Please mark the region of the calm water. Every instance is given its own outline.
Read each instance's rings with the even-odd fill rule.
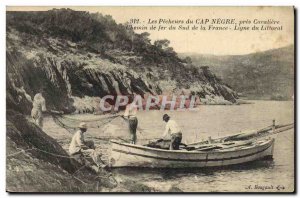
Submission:
[[[278,191],[277,188],[281,191],[292,191],[294,179],[294,129],[276,135],[274,157],[274,161],[263,161],[222,169],[165,170],[153,170],[145,169],[141,170],[131,169],[122,169],[114,172],[120,177],[130,177],[135,180],[164,191],[166,191],[172,187],[176,187],[186,192],[201,191],[257,191],[261,192],[268,191]],[[227,135],[246,130],[262,128],[272,124],[272,120],[275,119],[277,124],[285,124],[294,122],[294,107],[292,101],[251,101],[255,104],[250,104],[231,106],[200,106],[197,111],[172,111],[166,112],[181,126],[183,133],[183,142],[189,143],[198,140],[205,139],[210,136],[214,137]],[[138,133],[139,144],[142,144],[148,139],[160,137],[166,124],[162,121],[162,116],[165,112],[158,111],[138,112],[139,126],[142,130],[142,134]],[[124,132],[125,125],[119,118],[114,120],[100,129],[89,129],[88,138],[107,136],[127,136],[126,131]],[[63,136],[60,135],[50,134],[58,139]],[[274,189],[266,190],[260,190],[265,187]],[[48,126],[48,131],[54,129]],[[81,115],[77,117],[85,117]],[[251,185],[251,189],[247,188]]]
[[[169,171],[161,170],[151,171],[143,170],[139,172],[132,170],[120,171],[122,174],[133,175],[139,180],[156,187],[165,190],[171,187],[177,187],[185,191],[264,191],[256,188],[265,186],[274,189],[270,191],[277,191],[277,187],[282,191],[293,191],[294,169],[294,131],[290,130],[277,135],[275,144],[274,157],[274,161],[259,162],[220,170],[216,169],[198,170]],[[255,104],[251,104],[236,106],[201,106],[196,112],[168,112],[172,118],[178,122],[182,128],[185,142],[192,142],[196,139],[204,139],[210,136],[214,137],[229,134],[243,130],[262,128],[272,123],[272,119],[275,119],[277,124],[292,123],[294,118],[293,102],[279,101],[253,101]],[[155,136],[159,136],[164,126],[162,119],[163,112],[155,111],[150,112],[140,112],[139,116],[140,126],[146,130],[142,133],[147,135],[146,129]],[[252,189],[247,189],[250,184]]]

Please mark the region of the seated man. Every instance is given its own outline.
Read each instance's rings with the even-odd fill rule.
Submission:
[[[170,150],[179,150],[179,146],[181,142],[182,138],[182,135],[181,130],[178,125],[174,120],[171,120],[169,115],[165,114],[164,113],[163,120],[167,123],[166,126],[165,131],[162,138],[165,139],[169,139],[171,140],[170,145]]]
[[[102,161],[100,157],[101,157],[101,154],[98,153],[94,150],[95,148],[93,141],[85,141],[84,138],[84,134],[87,130],[87,126],[86,123],[82,122],[79,126],[79,130],[73,135],[69,149],[69,152],[71,156],[75,157],[79,157],[79,158],[81,161],[81,163],[86,163],[85,158],[85,156],[87,156],[93,159],[94,163],[99,167],[103,167],[105,166]]]

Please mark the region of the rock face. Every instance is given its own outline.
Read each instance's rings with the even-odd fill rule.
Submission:
[[[6,190],[9,192],[112,192],[126,192],[130,191],[139,192],[153,191],[153,189],[139,183],[123,178],[122,182],[117,185],[110,182],[107,176],[110,174],[104,170],[98,173],[69,157],[68,153],[64,150],[56,140],[49,136],[29,120],[22,114],[13,110],[7,110],[6,114],[7,118],[6,125],[7,125],[6,146]]]
[[[71,159],[54,156],[57,155],[68,156],[65,150],[52,138],[47,135],[34,124],[29,122],[22,114],[12,110],[7,110],[7,133],[6,138],[7,150],[6,169],[7,173],[6,177],[7,179],[6,190],[10,192],[28,192],[67,191],[74,191],[83,187],[84,185],[72,178],[72,174],[81,166],[77,162]],[[42,150],[54,154],[54,155],[43,153],[38,150]],[[88,175],[87,171],[84,172]]]
[[[90,14],[86,12],[78,12],[67,9],[42,12],[7,12],[7,94],[9,99],[7,103],[9,107],[27,114],[31,111],[31,98],[42,88],[45,88],[47,105],[51,109],[62,110],[66,112],[74,112],[76,107],[72,98],[95,97],[100,98],[106,95],[126,95],[134,93],[143,96],[147,94],[176,94],[186,90],[187,94],[194,93],[204,100],[214,100],[215,96],[230,103],[235,103],[237,96],[235,92],[221,81],[206,68],[199,69],[191,63],[179,58],[166,41],[157,41],[153,46],[148,38],[148,33],[137,34],[126,29],[124,25],[118,24],[109,16],[103,16],[99,14]]]

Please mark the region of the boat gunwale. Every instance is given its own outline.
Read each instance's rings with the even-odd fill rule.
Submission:
[[[217,151],[194,151],[176,150],[167,150],[155,148],[148,147],[141,145],[136,145],[127,143],[123,143],[116,140],[110,140],[110,142],[124,146],[138,149],[147,150],[157,151],[162,152],[169,153],[188,154],[203,154],[224,153],[228,153],[235,152],[244,151],[264,146],[268,144],[274,144],[275,140],[274,138],[270,138],[272,139],[267,139],[260,145],[258,145],[251,147],[242,148],[238,150],[224,151],[221,150]]]
[[[116,152],[120,153],[124,153],[128,155],[136,155],[148,158],[152,158],[161,160],[176,161],[193,162],[202,162],[217,161],[221,161],[232,160],[236,159],[245,158],[251,156],[256,155],[260,153],[264,152],[268,149],[274,145],[272,143],[262,150],[258,151],[257,151],[254,153],[249,154],[241,156],[227,158],[213,159],[207,159],[207,157],[204,161],[204,159],[185,159],[171,158],[165,158],[154,156],[148,156],[135,153],[132,153],[124,151],[118,150],[113,150]]]

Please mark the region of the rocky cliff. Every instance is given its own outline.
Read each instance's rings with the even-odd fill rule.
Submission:
[[[6,150],[7,154],[6,163],[6,190],[10,192],[58,192],[69,192],[89,190],[96,190],[93,185],[89,187],[74,178],[74,173],[82,166],[73,159],[58,157],[61,156],[68,156],[65,150],[52,138],[47,135],[38,127],[34,124],[30,122],[21,114],[15,111],[9,110],[7,112],[7,132],[6,141],[7,145]],[[94,173],[85,168],[80,174],[84,173],[84,178],[92,178]],[[78,177],[82,178],[82,175],[76,173],[76,178]]]
[[[110,173],[105,170],[97,173],[89,167],[79,163],[74,159],[70,158],[68,154],[56,140],[49,136],[29,120],[22,114],[16,111],[8,110],[7,114],[6,155],[6,190],[9,192],[50,192],[54,193],[67,192],[140,192],[153,192],[158,191],[139,182],[133,181],[128,178],[119,178],[112,174],[112,177],[118,182],[116,183],[109,179]]]
[[[118,24],[109,16],[103,16],[99,13],[93,14],[65,9],[58,10],[54,9],[46,12],[7,12],[7,107],[29,114],[31,107],[31,99],[43,87],[46,93],[47,106],[52,109],[74,112],[78,106],[78,101],[85,105],[82,98],[86,97],[99,98],[109,94],[114,95],[135,93],[140,95],[149,94],[175,94],[180,93],[184,90],[185,94],[196,93],[205,103],[216,102],[215,98],[235,104],[237,96],[235,92],[221,81],[206,68],[197,68],[192,63],[178,57],[176,53],[169,45],[169,41],[165,40],[156,41],[152,45],[147,33],[138,34],[126,29],[124,25]]]

